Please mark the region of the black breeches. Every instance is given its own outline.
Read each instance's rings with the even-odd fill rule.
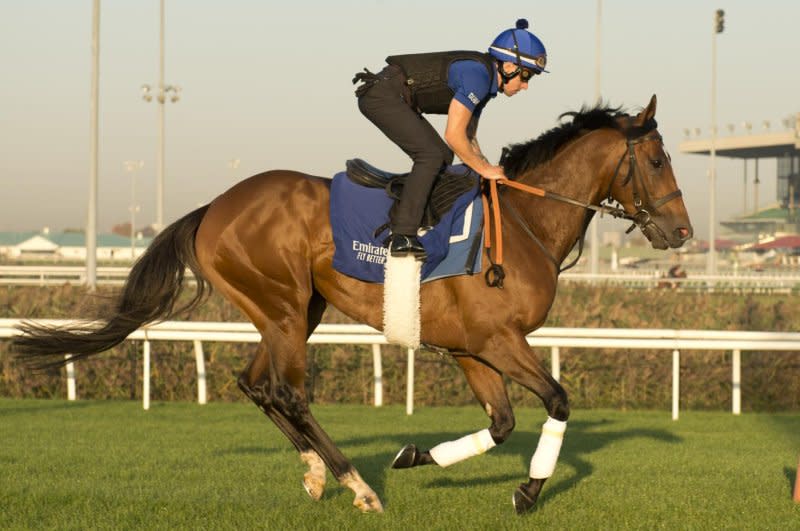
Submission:
[[[415,235],[419,226],[436,177],[444,166],[452,163],[453,153],[429,122],[409,106],[403,99],[403,76],[399,69],[389,66],[376,75],[380,78],[358,99],[359,110],[412,159],[413,165],[402,192],[400,200],[391,220],[392,232],[400,234]]]

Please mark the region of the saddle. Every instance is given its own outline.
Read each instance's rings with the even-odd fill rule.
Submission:
[[[437,176],[420,225],[426,227],[434,227],[441,219],[453,206],[458,197],[477,186],[479,181],[479,175],[465,165],[446,166]],[[383,188],[389,197],[394,200],[390,213],[390,218],[396,207],[409,173],[400,174],[388,172],[377,168],[363,160],[357,158],[346,161],[346,173],[348,178],[356,184],[371,188]]]

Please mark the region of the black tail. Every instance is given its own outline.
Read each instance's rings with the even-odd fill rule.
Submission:
[[[159,319],[165,320],[175,315],[189,311],[202,302],[211,289],[208,281],[202,277],[196,257],[194,245],[195,235],[208,206],[204,206],[188,214],[163,230],[154,240],[143,255],[133,267],[125,283],[114,314],[108,319],[65,328],[58,328],[26,323],[18,327],[24,333],[14,338],[11,349],[26,362],[37,368],[55,367],[66,364],[65,354],[71,354],[70,361],[81,359],[107,350],[119,344],[130,334],[143,325]],[[176,308],[176,304],[182,292],[185,267],[192,271],[197,282],[196,292],[188,303]]]

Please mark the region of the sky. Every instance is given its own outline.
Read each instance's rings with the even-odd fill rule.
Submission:
[[[328,177],[343,169],[346,158],[360,157],[389,171],[408,171],[410,160],[359,113],[350,80],[361,68],[380,69],[387,55],[456,49],[485,50],[496,35],[524,16],[547,48],[549,73],[536,78],[527,92],[510,99],[500,95],[486,107],[477,135],[488,159],[497,160],[504,145],[532,138],[556,125],[559,114],[594,102],[597,0],[549,1],[313,0],[166,0],[165,83],[182,87],[180,101],[166,104],[166,158],[165,221],[169,223],[250,175],[280,167]],[[701,128],[704,138],[710,127],[712,26],[715,9],[725,9],[725,31],[717,36],[718,122],[721,136],[732,123],[737,134],[746,120],[759,132],[766,119],[774,131],[782,129],[781,120],[800,112],[799,24],[800,3],[795,0],[732,1],[678,0],[603,0],[600,55],[602,98],[634,112],[647,104],[652,93],[658,96],[657,119],[698,238],[708,234],[708,157],[679,153],[685,129]],[[90,168],[91,0],[0,0],[0,191],[0,231],[82,228],[86,225]],[[132,174],[136,181],[137,227],[154,222],[157,143],[157,104],[142,100],[140,85],[158,83],[159,0],[101,0],[99,190],[98,233],[129,219]],[[717,212],[721,220],[741,214],[744,205],[743,162],[718,159]],[[761,206],[775,202],[775,162],[761,161]],[[625,230],[623,223],[603,219],[602,230]],[[127,172],[123,161],[144,161],[141,170]],[[430,120],[442,133],[445,119],[433,116]]]

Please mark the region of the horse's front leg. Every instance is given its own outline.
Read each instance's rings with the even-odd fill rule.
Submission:
[[[444,442],[426,451],[420,451],[415,445],[410,444],[403,448],[392,463],[392,468],[406,468],[423,465],[434,464],[445,467],[483,453],[506,440],[514,428],[514,417],[500,373],[478,360],[468,355],[458,355],[456,357],[476,397],[491,420],[490,427],[453,441]]]
[[[512,499],[517,513],[523,513],[531,509],[536,503],[544,482],[553,474],[560,451],[570,411],[566,392],[560,384],[551,376],[534,355],[523,334],[514,334],[502,349],[481,352],[480,357],[497,369],[534,393],[542,400],[548,414],[548,418],[543,426],[538,444],[530,463],[529,480],[518,487]]]

